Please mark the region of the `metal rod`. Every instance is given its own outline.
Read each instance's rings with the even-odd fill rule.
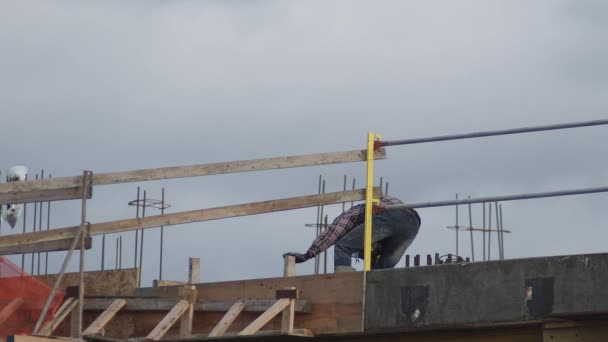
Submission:
[[[501,229],[500,233],[501,237],[501,245],[502,257],[504,260],[504,229],[502,217],[502,204],[499,205],[499,209],[500,225]]]
[[[496,225],[497,231],[497,237],[498,255],[500,261],[502,258],[501,244],[500,241],[501,239],[500,234],[500,230],[499,211],[498,202],[494,202],[495,206],[496,223],[498,224]]]
[[[102,240],[101,257],[101,270],[103,271],[105,267],[105,263],[104,265],[105,259],[105,250],[106,238],[106,234],[103,234],[102,236]]]
[[[387,196],[388,196],[389,183],[387,180],[385,187],[385,191],[384,195]]]
[[[140,246],[139,265],[139,269],[140,275],[138,280],[139,284],[139,287],[141,287],[141,280],[143,273],[143,260],[144,238],[144,229],[141,229],[140,239]],[[142,217],[143,219],[145,216],[146,206],[147,192],[145,189],[143,192]]]
[[[26,216],[27,210],[27,203],[22,204],[24,205],[23,214],[24,212],[23,219],[23,233],[26,233],[26,222],[27,214]],[[22,253],[21,264],[22,275],[24,273],[25,265],[25,259],[26,253]],[[27,179],[27,174],[26,176],[26,181]]]
[[[608,192],[608,187],[598,187],[596,188],[588,188],[547,192],[535,193],[530,193],[502,196],[482,197],[478,198],[458,200],[452,200],[432,202],[425,202],[405,204],[388,205],[382,207],[388,210],[410,208],[423,208],[447,206],[480,203],[487,202],[508,201],[540,198],[588,194],[593,193]]]
[[[320,256],[315,260],[316,264],[317,274],[320,273],[320,260],[321,260]],[[325,189],[326,183],[325,178],[322,183],[322,187],[321,192],[323,194],[325,193]],[[324,206],[321,206],[321,213],[320,211],[321,222],[321,224],[324,216]],[[324,229],[320,224],[319,229],[320,233],[322,234]],[[327,253],[325,251],[324,255],[325,259],[327,257]]]
[[[42,226],[43,202],[39,202],[40,209],[39,216],[38,227],[38,231],[42,231]],[[37,252],[37,275],[40,275],[41,265],[41,252]],[[42,168],[40,179],[44,179],[44,171]]]
[[[79,279],[79,292],[77,328],[77,338],[81,339],[83,330],[82,328],[83,324],[84,292],[84,284],[85,258],[85,239],[87,234],[85,234],[84,228],[87,223],[86,218],[88,190],[88,186],[91,180],[92,172],[84,170],[82,178],[82,189],[81,220],[81,224],[83,231],[80,235],[80,257],[79,270],[80,274]]]
[[[139,234],[139,230],[135,230],[135,247],[134,252],[135,250],[134,264],[134,268],[138,268],[138,248]],[[139,206],[140,192],[140,188],[138,185],[137,189],[136,208],[136,218],[139,218]]]
[[[51,201],[48,201],[47,204],[47,223],[46,230],[49,231],[50,229],[50,219],[51,205]],[[49,252],[45,252],[45,275],[49,274],[48,273],[48,266]],[[48,178],[51,179],[52,177],[51,173],[50,175],[49,173]]]
[[[486,217],[485,212],[486,214],[486,208],[485,203],[482,203],[482,210],[483,222],[482,226],[483,244],[483,261],[486,261],[486,236],[485,232],[486,226]]]
[[[346,191],[347,183],[347,176],[345,173],[343,180],[343,191]],[[345,210],[345,207],[346,203],[342,203],[342,212],[346,211]]]
[[[455,253],[458,257],[459,253],[459,210],[458,205],[455,206],[456,214],[456,218],[455,241]],[[458,201],[458,194],[455,195],[456,201]]]
[[[124,236],[120,235],[119,238],[119,261],[118,268],[121,269],[122,269],[122,243],[123,239],[121,238]]]
[[[160,247],[159,268],[159,280],[162,280],[163,262],[163,258],[164,236],[164,226],[160,226]],[[164,186],[161,191],[161,215],[164,215],[165,199],[165,191]]]
[[[119,237],[116,237],[116,242],[115,259],[115,269],[118,269],[118,265],[119,255],[118,256],[119,250]]]
[[[33,232],[36,232],[37,220],[37,208],[38,202],[34,202],[33,228]],[[31,255],[31,270],[30,274],[32,275],[36,274],[34,272],[35,256],[35,252],[32,252]],[[35,179],[38,180],[38,174],[35,174]]]
[[[320,226],[322,222],[321,213],[321,205],[317,206],[317,218],[316,222],[317,224],[316,231],[315,235],[316,234],[315,238],[317,238],[320,234]],[[321,194],[322,180],[322,175],[323,174],[319,175],[318,186],[318,194]],[[318,273],[318,266],[317,264],[318,256],[315,256],[314,270],[314,274],[317,275]]]
[[[352,190],[355,190],[356,182],[356,178],[353,178],[352,185]],[[351,201],[351,209],[354,205],[354,201]]]
[[[471,204],[468,205],[469,216],[470,232],[471,252],[471,260],[475,262],[474,244],[473,230],[472,215],[472,211]]]
[[[564,129],[604,125],[608,124],[608,120],[596,120],[593,121],[559,124],[540,126],[529,127],[491,131],[486,131],[470,133],[440,136],[421,138],[385,141],[380,142],[382,146],[390,146],[414,144],[433,142],[452,140],[457,140],[475,138],[494,136],[515,134]]]
[[[491,260],[491,247],[492,227],[492,203],[488,203],[489,210],[488,215],[489,224],[488,239],[488,260]]]
[[[327,274],[328,261],[327,258],[327,250],[325,250],[324,253],[324,274]],[[328,215],[325,215],[325,228],[323,229],[327,229],[328,225]]]
[[[56,280],[52,289],[48,296],[42,311],[34,329],[32,334],[34,335],[38,333],[41,325],[44,321],[46,317],[47,312],[58,288],[73,253],[77,245],[80,240],[80,235],[83,235],[84,225],[81,225],[80,229],[78,230],[70,248],[64,260]]]

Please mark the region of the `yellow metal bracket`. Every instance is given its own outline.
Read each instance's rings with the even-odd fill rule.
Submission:
[[[374,177],[374,162],[375,142],[381,139],[381,135],[370,132],[368,133],[367,154],[367,167],[366,190],[365,219],[364,248],[364,270],[367,271],[371,270],[372,225],[372,214],[373,204],[379,204],[379,199],[374,199],[373,195]]]

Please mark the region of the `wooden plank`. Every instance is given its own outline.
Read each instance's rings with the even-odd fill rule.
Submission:
[[[0,312],[0,325],[2,325],[8,319],[23,305],[24,301],[22,298],[15,298],[9,302]]]
[[[161,339],[164,335],[175,323],[184,313],[188,309],[190,305],[186,300],[180,300],[152,331],[147,335],[146,339],[157,341]]]
[[[245,304],[240,301],[233,304],[231,308],[228,311],[217,324],[208,336],[209,337],[216,337],[223,336],[229,327],[243,310],[245,308]]]
[[[92,335],[96,334],[115,316],[118,311],[126,305],[126,299],[115,299],[107,308],[92,324],[87,327],[83,333],[83,335]]]
[[[77,342],[83,340],[71,339],[73,338],[53,337],[30,336],[26,335],[15,335],[11,336],[7,336],[6,342]]]
[[[274,304],[277,300],[198,300],[194,305],[194,311],[209,312],[225,312],[229,310],[236,301],[244,303],[244,311],[249,312],[264,312]],[[126,298],[126,304],[121,311],[167,311],[174,307],[178,300],[174,299],[142,298]],[[84,309],[88,311],[96,311],[103,310],[109,306],[116,298],[87,298],[84,302]],[[306,300],[297,300],[295,304],[295,311],[299,313],[311,313],[311,308],[310,302]]]
[[[35,244],[26,244],[14,246],[0,248],[0,255],[5,255],[24,254],[28,253],[41,252],[64,251],[69,250],[73,242],[73,238],[71,239],[64,239],[51,241],[47,241]],[[85,240],[85,249],[92,249],[92,238],[88,236]],[[77,244],[75,250],[80,250],[80,244]]]
[[[93,174],[92,185],[103,185],[166,179],[182,178],[232,173],[257,171],[345,163],[357,162],[366,160],[366,150],[355,150],[353,151],[324,153],[294,156],[203,164],[184,166],[147,169],[119,172]],[[18,182],[0,183],[0,204],[20,203],[38,201],[49,201],[81,198],[82,175],[74,177],[60,177],[44,180],[31,180]],[[374,153],[376,159],[386,159],[386,153],[384,149],[380,149]]]
[[[286,277],[296,276],[295,267],[295,257],[293,256],[285,256],[284,259],[284,269],[283,276]]]
[[[162,280],[153,280],[153,287],[173,286],[180,285],[184,285],[188,283],[182,281]]]
[[[247,160],[195,165],[138,170],[123,172],[93,174],[93,185],[100,185],[168,179],[203,176],[222,174],[280,169],[333,164],[358,162],[367,160],[366,150],[356,150],[352,151],[323,153],[304,155]],[[374,153],[376,160],[386,159],[386,150],[381,148]]]
[[[123,232],[146,228],[164,227],[188,223],[259,214],[296,209],[363,200],[365,196],[365,189],[352,190],[266,201],[181,212],[162,215],[150,216],[143,218],[130,219],[91,224],[89,231],[90,235],[98,235],[106,233],[114,233]],[[79,228],[78,226],[29,233],[9,235],[0,238],[0,247],[6,247],[24,244],[32,244],[40,242],[74,238]],[[382,195],[380,187],[374,187],[374,196],[378,197]]]
[[[190,259],[189,257],[189,264],[188,283],[191,284],[195,284],[200,282],[200,258],[195,258],[191,257]]]
[[[189,303],[187,310],[185,311],[180,320],[180,326],[179,337],[182,338],[186,338],[191,336],[192,334],[192,324],[194,312],[193,309],[193,304]]]
[[[294,299],[290,299],[290,303],[288,307],[284,309],[282,313],[282,317],[281,332],[287,334],[289,334],[293,333],[294,329],[295,307],[295,301]]]
[[[72,311],[74,309],[78,302],[75,298],[67,298],[57,312],[56,311],[55,317],[40,330],[39,335],[46,336],[51,335],[55,330],[65,319]]]
[[[291,299],[279,299],[277,302],[261,315],[237,335],[250,335],[254,334],[288,306],[290,305]]]

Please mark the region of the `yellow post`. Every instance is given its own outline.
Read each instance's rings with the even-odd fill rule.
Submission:
[[[379,202],[379,200],[373,198],[374,174],[374,142],[382,137],[369,131],[368,135],[367,156],[367,167],[366,190],[365,220],[364,249],[364,270],[368,272],[371,268],[371,256],[372,234],[372,212],[373,204]]]

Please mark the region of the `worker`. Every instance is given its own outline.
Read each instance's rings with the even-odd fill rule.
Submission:
[[[372,248],[371,269],[378,269],[393,268],[399,261],[418,233],[421,222],[420,215],[413,209],[403,209],[383,210],[383,206],[402,204],[400,200],[391,196],[381,198],[379,206],[374,206],[374,214],[372,218]],[[356,270],[351,266],[351,257],[363,258],[365,208],[365,204],[360,204],[352,207],[334,219],[333,223],[314,240],[309,248],[304,254],[292,252],[286,253],[282,256],[294,256],[296,263],[301,263],[313,258],[334,245],[334,272],[347,272]]]

